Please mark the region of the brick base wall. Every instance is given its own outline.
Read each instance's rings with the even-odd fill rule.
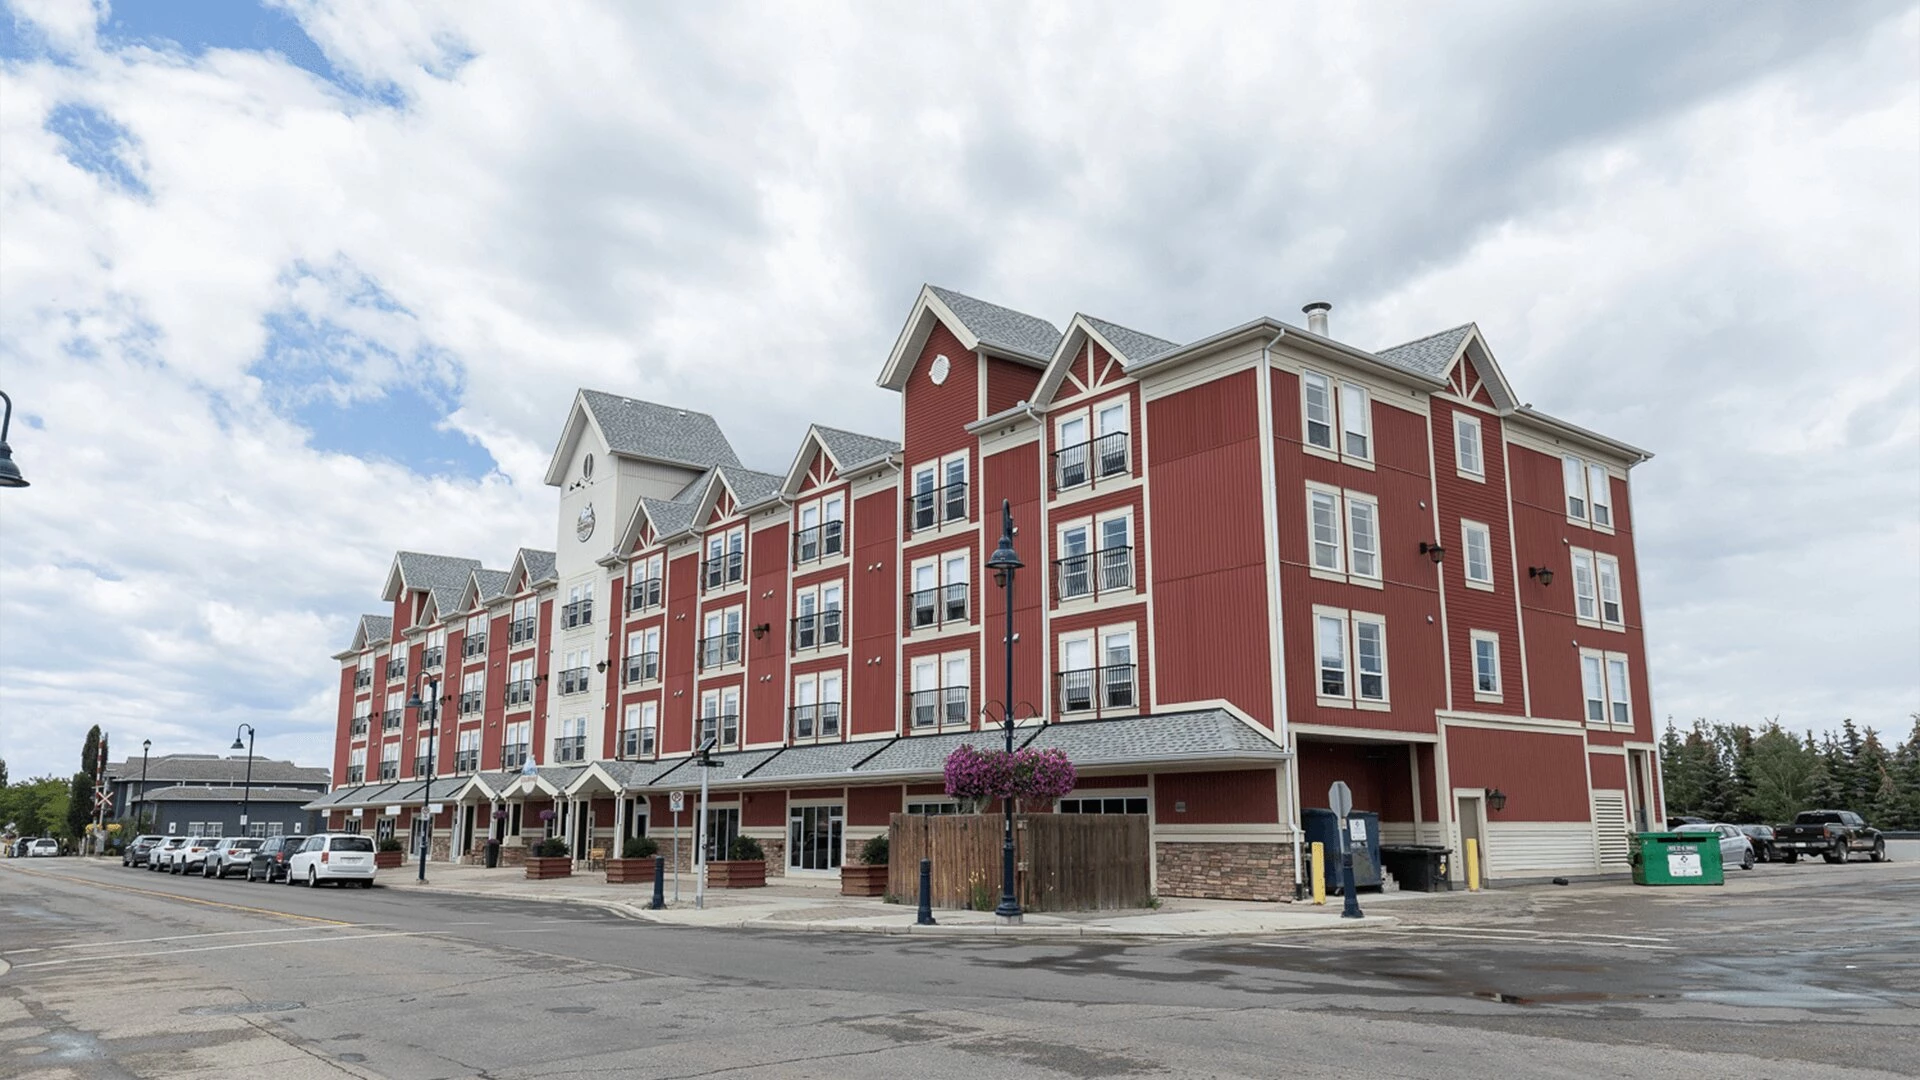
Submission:
[[[784,877],[786,866],[786,839],[782,838],[758,838],[763,850],[769,878]]]
[[[1272,901],[1291,900],[1294,893],[1292,845],[1267,843],[1186,843],[1162,841],[1155,845],[1158,895],[1214,899]]]

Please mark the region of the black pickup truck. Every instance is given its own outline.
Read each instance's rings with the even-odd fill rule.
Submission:
[[[1854,812],[1834,810],[1812,810],[1799,813],[1792,824],[1779,826],[1774,829],[1774,847],[1786,863],[1796,862],[1802,854],[1820,855],[1829,863],[1843,863],[1851,853],[1864,852],[1874,861],[1884,861],[1886,857],[1885,841],[1880,831],[1870,827]]]

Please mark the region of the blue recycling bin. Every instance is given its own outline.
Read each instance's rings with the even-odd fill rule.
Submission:
[[[1327,862],[1329,891],[1337,891],[1339,887],[1338,871],[1341,855],[1340,820],[1330,808],[1308,808],[1303,810],[1303,829],[1306,843],[1323,843]],[[1382,883],[1378,813],[1354,810],[1348,821],[1363,821],[1366,832],[1365,844],[1355,844],[1352,849],[1355,884],[1358,888],[1379,887]]]

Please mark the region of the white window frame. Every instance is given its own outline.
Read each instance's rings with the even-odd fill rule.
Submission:
[[[1340,385],[1339,403],[1340,421],[1340,455],[1342,460],[1351,464],[1364,463],[1370,468],[1376,456],[1371,421],[1371,395],[1366,387],[1358,383],[1342,381]],[[1351,439],[1358,437],[1361,441],[1362,449],[1357,451],[1351,449]]]
[[[1325,707],[1352,708],[1354,677],[1348,610],[1315,605],[1312,610],[1313,620],[1312,636],[1316,703]],[[1341,683],[1337,691],[1329,691],[1328,674],[1337,670]],[[1330,644],[1338,648],[1338,657],[1330,657],[1327,648]]]
[[[1470,635],[1470,674],[1474,698],[1477,702],[1500,703],[1504,701],[1503,682],[1501,672],[1500,639],[1496,631],[1471,630]],[[1483,645],[1490,646],[1492,690],[1483,690],[1481,684],[1481,658]]]
[[[1340,490],[1329,486],[1308,482],[1307,489],[1310,567],[1316,574],[1344,579],[1346,566],[1345,523]],[[1322,538],[1320,520],[1323,508],[1334,534],[1329,538]],[[1323,564],[1323,555],[1331,555],[1333,566]]]
[[[1600,625],[1608,629],[1624,632],[1624,599],[1620,566],[1617,557],[1596,552],[1593,557],[1598,594],[1598,612]]]
[[[1383,711],[1390,710],[1390,667],[1385,616],[1377,613],[1319,605],[1312,608],[1314,620],[1313,634],[1314,684],[1317,704],[1328,707]],[[1341,652],[1340,663],[1344,692],[1340,694],[1326,694],[1323,676],[1328,669],[1323,663],[1323,632],[1337,627]],[[1378,628],[1378,671],[1368,671],[1362,666],[1362,627]],[[1365,693],[1363,680],[1372,676],[1379,678],[1378,695]]]
[[[1610,486],[1610,474],[1605,465],[1589,461],[1587,467],[1588,512],[1592,526],[1601,531],[1612,531],[1615,526]]]
[[[1307,451],[1338,459],[1340,440],[1336,382],[1330,377],[1317,371],[1307,369],[1302,371],[1300,382],[1302,444]],[[1325,416],[1318,420],[1314,419],[1309,392],[1310,385],[1318,390],[1323,400]],[[1327,444],[1313,442],[1312,428],[1315,423],[1321,423],[1327,430]]]
[[[1467,587],[1489,592],[1495,591],[1495,569],[1491,527],[1484,523],[1467,519],[1461,519],[1463,581]],[[1474,572],[1474,540],[1478,538],[1484,557],[1482,569],[1485,576],[1476,576]]]
[[[923,626],[916,626],[910,608],[903,612],[904,629],[909,638],[914,634],[933,635],[974,625],[977,615],[977,598],[972,591],[969,576],[971,555],[965,548],[915,558],[910,567],[908,594],[919,593],[930,587],[935,593],[933,622]],[[968,585],[964,618],[947,618],[947,588],[952,585]],[[930,571],[933,585],[923,587],[920,583],[923,571]],[[958,566],[958,576],[950,580],[949,575]],[[842,632],[843,644],[846,639],[846,628],[843,621]]]
[[[1370,470],[1375,467],[1376,447],[1371,420],[1371,390],[1359,382],[1334,378],[1317,370],[1303,369],[1300,382],[1301,416],[1301,445],[1306,452]],[[1334,445],[1329,447],[1311,441],[1311,426],[1314,422],[1309,405],[1308,384],[1324,388],[1328,402],[1328,416],[1325,422],[1329,424]],[[1362,439],[1362,450],[1355,451],[1349,448],[1349,435]]]
[[[1454,414],[1454,440],[1456,456],[1456,471],[1459,476],[1474,482],[1484,483],[1486,479],[1485,471],[1484,443],[1480,418],[1468,412],[1457,410]],[[1471,454],[1466,452],[1470,446]]]
[[[1059,580],[1055,582],[1055,591],[1061,604],[1098,604],[1117,597],[1130,599],[1138,595],[1139,585],[1134,555],[1135,539],[1133,512],[1130,506],[1062,522],[1056,525],[1056,550],[1060,559],[1077,557],[1067,551],[1066,536],[1072,531],[1085,530],[1086,550],[1080,555],[1087,560],[1086,576],[1087,589],[1069,596],[1062,593]],[[1124,587],[1106,588],[1099,583],[1103,575],[1102,553],[1110,549],[1102,543],[1106,526],[1116,521],[1122,524],[1127,555],[1128,584]],[[1056,567],[1054,572],[1064,578],[1063,572]]]
[[[1583,705],[1583,720],[1589,727],[1605,729],[1631,730],[1633,723],[1631,692],[1630,660],[1626,653],[1588,648],[1580,648],[1580,657]],[[1600,714],[1597,720],[1594,715],[1596,705]]]
[[[1142,662],[1139,650],[1140,638],[1136,622],[1125,622],[1061,633],[1056,640],[1056,673],[1090,669],[1097,672],[1089,686],[1088,704],[1084,709],[1066,710],[1064,693],[1057,703],[1061,714],[1078,716],[1084,713],[1097,713],[1103,715],[1123,715],[1143,708],[1140,681]],[[1105,700],[1108,687],[1106,669],[1117,665],[1111,662],[1114,648],[1125,648],[1127,658],[1124,665],[1132,668],[1129,681],[1131,704],[1110,704]],[[1086,645],[1090,662],[1087,668],[1071,668],[1067,660],[1068,648],[1074,645]]]
[[[1346,489],[1343,494],[1347,543],[1348,580],[1353,584],[1383,587],[1383,571],[1380,517],[1378,501],[1374,496]],[[1360,531],[1354,528],[1355,511],[1361,508],[1365,509],[1372,535],[1370,549],[1363,548],[1359,540]],[[1371,563],[1371,572],[1361,569],[1363,553]]]
[[[1381,519],[1378,498],[1372,494],[1307,480],[1306,485],[1306,521],[1309,545],[1307,565],[1311,576],[1373,588],[1384,588]],[[1358,532],[1353,526],[1357,513],[1363,513],[1371,524],[1372,546],[1368,548],[1357,542]],[[1329,542],[1320,536],[1317,516],[1323,504],[1331,511],[1333,537]],[[1330,542],[1335,566],[1327,566],[1321,561]],[[1371,573],[1357,569],[1363,561],[1371,561]]]
[[[910,535],[938,534],[950,528],[963,529],[972,521],[973,489],[969,452],[962,450],[916,464],[909,475],[912,481],[905,493],[907,511],[906,532]],[[925,527],[914,526],[919,478],[928,472],[932,473],[934,500],[932,525]],[[956,463],[960,471],[958,482],[965,486],[962,502],[963,514],[955,519],[947,516],[949,476]]]
[[[1618,525],[1612,500],[1611,483],[1612,473],[1609,467],[1602,463],[1569,454],[1562,456],[1563,507],[1569,523],[1590,528],[1600,533],[1613,534]]]
[[[1587,497],[1585,464],[1583,460],[1570,454],[1562,457],[1563,489],[1563,508],[1570,523],[1588,525]]]
[[[1579,624],[1592,627],[1600,627],[1597,567],[1593,552],[1584,548],[1570,547],[1569,551],[1575,619]]]

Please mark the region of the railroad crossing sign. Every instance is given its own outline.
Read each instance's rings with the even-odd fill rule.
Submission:
[[[1353,806],[1351,790],[1345,781],[1335,781],[1330,787],[1328,793],[1329,806],[1338,817],[1344,819],[1351,813]]]

